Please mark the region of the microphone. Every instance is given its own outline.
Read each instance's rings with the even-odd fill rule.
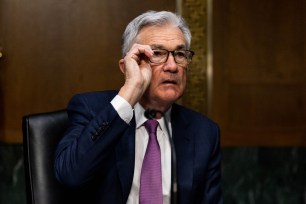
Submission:
[[[158,111],[157,111],[153,109],[149,109],[145,110],[144,114],[146,118],[150,119],[154,119],[155,118]]]
[[[169,127],[167,122],[166,117],[163,117],[167,132],[168,138],[170,144],[171,152],[171,174],[172,172],[171,181],[171,202],[172,204],[176,204],[177,202],[177,182],[176,163],[176,154],[175,150],[174,143],[170,134]],[[163,116],[164,116],[164,113],[160,111],[153,109],[146,109],[144,113],[145,117],[149,119],[153,119],[156,117],[157,113],[159,113]]]

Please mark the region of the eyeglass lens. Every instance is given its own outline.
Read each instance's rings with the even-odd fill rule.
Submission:
[[[161,49],[159,50],[153,50],[154,52],[153,56],[150,58],[150,62],[158,64],[165,63],[168,59],[170,52],[172,55],[176,63],[186,65],[190,63],[192,59],[193,54],[195,54],[191,51],[187,50],[180,50],[170,51]]]

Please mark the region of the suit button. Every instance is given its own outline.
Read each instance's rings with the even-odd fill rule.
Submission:
[[[100,132],[104,130],[104,129],[103,125],[102,127],[100,126],[97,131],[97,132],[101,133]]]
[[[91,137],[92,141],[96,141],[97,138],[96,135],[92,135]]]
[[[109,125],[109,123],[107,122],[103,122],[102,125],[103,129],[106,129]]]

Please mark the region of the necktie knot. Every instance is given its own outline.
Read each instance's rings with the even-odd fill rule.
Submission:
[[[159,122],[153,119],[149,119],[151,120],[147,120],[145,123],[145,127],[147,130],[149,134],[153,134],[157,135],[156,134],[158,123]]]

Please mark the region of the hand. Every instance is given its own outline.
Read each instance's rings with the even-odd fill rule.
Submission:
[[[123,86],[119,91],[119,95],[129,102],[131,106],[134,106],[139,100],[142,96],[149,85],[151,80],[152,74],[151,67],[147,59],[152,56],[153,52],[150,46],[148,45],[134,44],[124,58],[119,61],[120,69],[124,73],[125,77],[125,82]]]

